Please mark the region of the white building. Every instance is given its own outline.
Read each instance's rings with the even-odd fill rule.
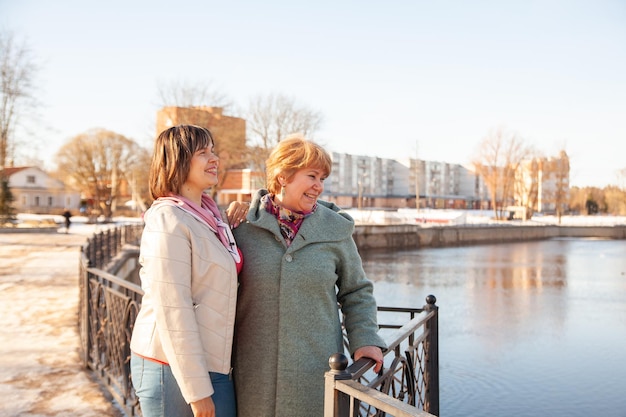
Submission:
[[[72,210],[78,210],[80,203],[80,192],[66,188],[64,183],[51,177],[45,172],[37,167],[11,167],[3,169],[5,176],[8,177],[8,185],[14,200],[12,206],[16,212],[25,213],[54,214],[61,211],[66,208]]]
[[[433,207],[446,208],[453,207],[470,208],[478,198],[477,192],[478,188],[476,175],[471,171],[458,164],[453,164],[408,158],[398,160],[333,152],[331,155],[333,162],[332,172],[325,184],[325,198],[335,202],[342,207],[362,207],[395,208],[415,207],[415,197],[419,194],[421,207]]]
[[[421,208],[491,209],[490,193],[483,179],[472,170],[458,164],[436,161],[426,161],[413,158],[391,159],[333,152],[331,156],[333,163],[332,172],[325,184],[324,198],[337,204],[342,207],[365,208],[383,208],[387,209],[416,207],[415,195],[419,195]],[[564,152],[557,157],[533,159],[522,163],[516,175],[517,184],[514,194],[510,196],[517,204],[538,212],[551,212],[565,204],[569,190],[569,160]]]

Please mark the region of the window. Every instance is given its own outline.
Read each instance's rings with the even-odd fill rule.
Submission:
[[[36,181],[36,177],[33,175],[28,175],[26,178],[27,183],[30,184],[35,184]]]

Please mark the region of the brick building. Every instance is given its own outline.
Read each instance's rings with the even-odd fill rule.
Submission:
[[[211,132],[216,142],[216,152],[220,158],[220,181],[215,199],[222,206],[226,205],[232,201],[249,201],[253,192],[264,184],[262,175],[252,172],[243,165],[245,158],[241,155],[245,152],[246,142],[246,124],[245,119],[224,115],[222,107],[214,107],[201,106],[197,107],[163,107],[157,114],[157,134],[170,127],[180,124],[192,124],[208,128]]]
[[[238,147],[242,150],[245,146],[246,138],[246,124],[245,119],[223,115],[223,108],[219,107],[211,107],[201,106],[199,107],[165,107],[158,111],[156,124],[157,134],[170,127],[179,124],[192,124],[208,128],[213,135],[217,146],[225,147],[226,143],[230,147]]]

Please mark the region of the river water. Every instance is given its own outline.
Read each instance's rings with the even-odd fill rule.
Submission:
[[[445,417],[563,416],[626,417],[626,240],[554,239],[553,240],[462,247],[363,252],[364,269],[375,284],[375,295],[380,306],[422,307],[428,294],[435,295],[439,306],[440,354],[440,416]]]

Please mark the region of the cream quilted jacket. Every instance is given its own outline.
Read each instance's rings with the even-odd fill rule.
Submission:
[[[186,402],[192,402],[214,394],[208,371],[228,374],[231,370],[231,355],[237,293],[237,278],[236,267],[232,257],[209,226],[181,208],[168,204],[152,205],[144,215],[145,225],[141,241],[139,261],[141,265],[140,276],[144,294],[141,308],[134,327],[131,342],[131,350],[139,355],[169,363]]]

